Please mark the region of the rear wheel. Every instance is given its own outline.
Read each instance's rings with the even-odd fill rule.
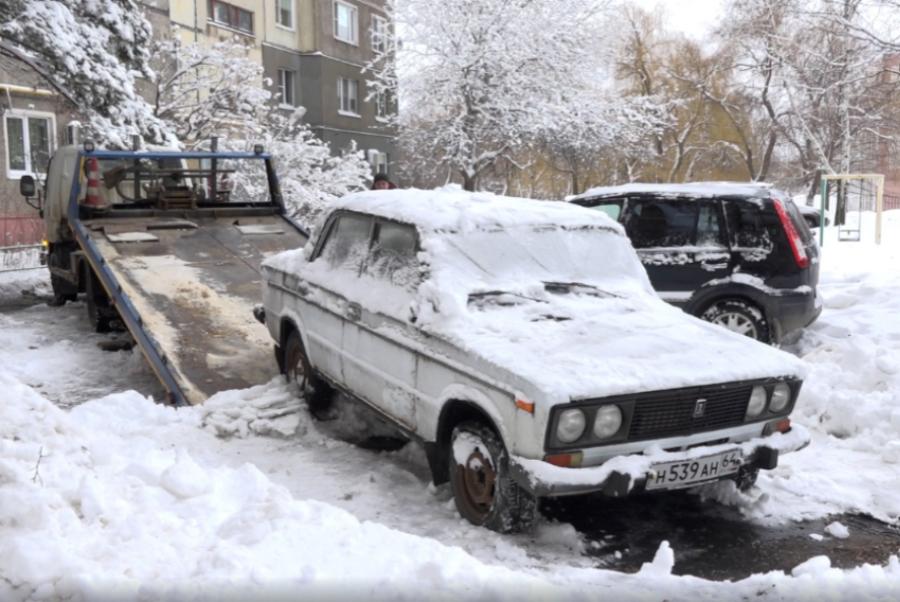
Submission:
[[[480,422],[468,421],[456,426],[452,433],[448,450],[450,481],[456,507],[460,515],[471,523],[500,532],[517,532],[529,529],[536,518],[536,498],[513,481],[510,475],[508,454],[501,440],[493,430]]]
[[[117,310],[110,304],[110,300],[98,279],[96,275],[90,267],[86,266],[86,272],[85,291],[87,311],[89,321],[96,331],[100,333],[110,332],[112,323],[117,317]]]
[[[737,299],[729,299],[716,302],[707,308],[699,317],[714,324],[722,326],[731,331],[767,343],[771,342],[769,326],[762,311],[752,303]]]
[[[312,415],[317,418],[322,419],[326,417],[333,404],[333,390],[320,378],[314,373],[306,353],[300,336],[297,331],[293,331],[288,335],[283,352],[283,372],[289,382],[294,383],[299,394],[303,396]]]

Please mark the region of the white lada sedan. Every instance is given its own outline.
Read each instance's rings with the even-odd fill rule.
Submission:
[[[373,191],[350,195],[338,201],[304,249],[276,255],[265,264],[264,310],[257,316],[268,325],[283,372],[297,383],[312,408],[328,403],[329,392],[337,389],[376,410],[424,446],[436,485],[449,480],[459,513],[471,522],[501,531],[521,530],[534,520],[537,497],[599,491],[616,497],[638,491],[682,488],[723,479],[734,479],[742,489],[752,485],[759,470],[775,468],[779,455],[807,445],[808,432],[788,420],[801,387],[803,364],[793,356],[694,318],[658,299],[622,227],[601,213],[568,204],[501,197],[452,189]]]

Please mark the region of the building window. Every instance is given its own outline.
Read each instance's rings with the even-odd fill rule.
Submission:
[[[276,23],[280,26],[289,29],[294,29],[293,18],[293,0],[276,0]]]
[[[76,122],[72,122],[66,126],[65,131],[65,145],[76,145],[80,142],[81,136],[81,128],[80,124]]]
[[[388,154],[377,150],[378,149],[370,149],[367,154],[368,156],[368,160],[373,170],[374,174],[382,173],[387,175],[389,166]]]
[[[335,0],[334,5],[334,37],[339,40],[356,45],[358,44],[358,9],[352,5],[339,0]]]
[[[215,23],[249,34],[253,35],[253,13],[235,6],[226,3],[219,0],[210,0],[210,20]]]
[[[290,70],[278,69],[278,83],[279,101],[280,105],[294,107],[295,105],[295,84],[295,72]]]
[[[26,174],[45,173],[53,150],[53,141],[55,129],[55,116],[51,113],[44,113],[18,110],[4,113],[4,122],[5,142],[7,161],[7,178],[17,179]]]
[[[386,52],[387,47],[388,23],[387,19],[373,14],[372,20],[371,39],[371,44],[372,50],[379,54]]]
[[[385,120],[389,117],[389,104],[388,99],[389,97],[387,91],[383,90],[378,90],[375,94],[375,109],[376,119]]]
[[[338,101],[339,113],[358,116],[358,81],[340,77],[338,79]]]

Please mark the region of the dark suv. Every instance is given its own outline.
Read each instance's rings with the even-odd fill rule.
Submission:
[[[761,341],[772,343],[784,342],[816,319],[822,308],[817,294],[819,251],[814,237],[798,209],[788,196],[765,185],[721,183],[695,183],[691,184],[631,184],[615,187],[595,188],[569,199],[572,203],[604,211],[623,224],[646,269],[654,287],[662,298],[690,313]]]

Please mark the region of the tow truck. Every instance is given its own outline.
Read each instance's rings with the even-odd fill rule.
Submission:
[[[267,330],[252,314],[260,299],[262,283],[260,265],[269,255],[304,246],[308,233],[288,215],[271,155],[258,145],[250,152],[151,150],[117,151],[99,149],[88,141],[82,146],[63,146],[52,156],[43,190],[39,192],[32,176],[22,177],[19,191],[39,208],[46,227],[46,258],[56,305],[75,300],[83,293],[89,319],[99,332],[126,328],[167,391],[167,402],[175,406],[201,403],[216,392],[264,383],[278,373]]]

